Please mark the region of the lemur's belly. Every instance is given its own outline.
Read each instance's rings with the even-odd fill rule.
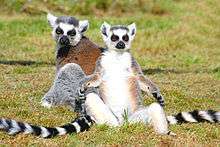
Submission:
[[[112,51],[114,52],[105,52],[101,59],[101,65],[103,69],[102,80],[102,82],[100,86],[100,95],[104,102],[111,110],[114,114],[119,120],[119,121],[123,121],[123,116],[130,115],[137,109],[138,105],[138,100],[139,96],[137,88],[138,87],[136,79],[132,72],[131,67],[131,56],[129,52],[119,53]]]
[[[122,120],[124,115],[130,115],[137,109],[138,105],[138,98],[137,83],[135,77],[131,76],[130,77],[110,78],[107,79],[109,80],[104,80],[100,86],[100,94],[104,102],[118,118],[120,120]]]

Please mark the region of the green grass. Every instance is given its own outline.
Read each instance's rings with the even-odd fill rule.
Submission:
[[[172,114],[181,111],[187,111],[195,109],[211,109],[220,110],[220,4],[218,0],[192,1],[175,0],[163,1],[149,1],[149,8],[141,7],[132,8],[133,15],[128,11],[130,6],[117,1],[121,7],[114,8],[121,13],[117,15],[109,9],[104,10],[106,3],[102,4],[100,0],[95,3],[87,1],[81,8],[77,5],[74,9],[85,8],[89,8],[85,12],[81,11],[76,13],[78,18],[90,20],[90,28],[86,34],[92,40],[103,46],[99,31],[99,27],[104,20],[114,24],[128,24],[135,21],[137,25],[137,34],[132,46],[132,52],[142,67],[146,75],[158,84],[166,100],[166,105],[165,109],[168,114]],[[47,23],[46,16],[39,10],[35,10],[39,15],[28,15],[33,13],[20,12],[23,4],[23,0],[18,1],[12,1],[0,10],[6,12],[0,14],[0,95],[1,102],[0,107],[0,116],[42,125],[54,126],[66,123],[73,119],[76,115],[67,108],[63,107],[48,110],[40,106],[39,102],[52,83],[55,73],[54,58],[54,48],[55,44],[51,36],[51,29]],[[220,126],[216,124],[187,124],[171,126],[171,130],[177,134],[177,137],[155,135],[151,127],[141,124],[130,125],[126,124],[119,128],[110,128],[106,126],[94,126],[90,131],[74,135],[68,135],[51,139],[43,139],[35,137],[31,135],[19,135],[15,137],[0,132],[0,144],[31,146],[71,146],[102,145],[123,146],[127,145],[160,146],[220,146]],[[54,5],[53,10],[65,14],[74,14],[73,8],[65,7],[72,1],[68,1],[58,10],[57,4],[63,1],[56,1],[54,2],[49,0],[47,5],[49,8]],[[146,105],[155,101],[147,97],[144,101]],[[89,13],[94,9],[95,13]]]

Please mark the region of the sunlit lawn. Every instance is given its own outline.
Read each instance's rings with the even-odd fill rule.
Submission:
[[[218,0],[209,0],[205,1],[190,1],[186,2],[182,1],[176,2],[171,5],[169,13],[161,15],[143,14],[131,15],[119,17],[108,17],[78,16],[78,18],[90,20],[90,28],[86,34],[90,39],[98,44],[103,45],[99,31],[100,24],[104,21],[114,24],[128,24],[135,21],[137,25],[137,34],[132,46],[132,52],[141,65],[146,75],[158,84],[162,93],[165,97],[166,103],[165,111],[169,114],[173,114],[180,111],[189,111],[195,109],[211,109],[220,110],[220,4]],[[18,14],[12,16],[4,15],[0,15],[0,98],[1,102],[0,107],[0,116],[41,125],[54,126],[63,124],[73,119],[76,115],[67,108],[54,108],[49,110],[41,107],[39,102],[52,83],[55,72],[55,56],[54,49],[55,43],[51,37],[50,29],[45,16],[30,16]],[[177,137],[163,136],[157,135],[153,132],[152,128],[142,124],[130,125],[125,125],[119,128],[111,128],[104,126],[94,126],[90,131],[75,135],[68,135],[51,139],[43,139],[29,135],[9,136],[1,131],[0,136],[0,144],[9,144],[61,146],[76,145],[146,145],[177,146],[181,145],[186,146],[202,145],[207,146],[220,146],[220,128],[219,124],[205,124],[188,124],[171,126],[171,130],[177,134]],[[146,96],[145,103],[147,105],[155,100]]]

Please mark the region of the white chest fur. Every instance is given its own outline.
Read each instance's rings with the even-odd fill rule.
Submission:
[[[105,77],[103,78],[109,78],[105,76],[111,76],[109,77],[117,76],[113,78],[120,77],[125,77],[130,75],[131,73],[131,54],[127,52],[123,53],[118,53],[114,51],[110,52],[105,52],[101,60],[101,64],[105,72],[104,75]]]
[[[131,107],[131,103],[129,99],[130,95],[128,83],[128,79],[132,76],[131,65],[131,54],[127,52],[123,53],[111,52],[105,52],[101,60],[101,65],[103,69],[103,73],[102,77],[103,83],[103,87],[105,90],[105,98],[103,98],[104,102],[105,102],[116,116],[118,117],[121,122],[123,118],[122,116],[125,112],[130,113]]]

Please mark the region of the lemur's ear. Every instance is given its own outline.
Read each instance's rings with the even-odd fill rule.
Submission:
[[[82,34],[83,33],[89,28],[89,24],[88,20],[81,20],[83,21],[79,21],[79,30]]]
[[[136,33],[136,27],[135,23],[133,23],[127,26],[129,30],[129,34],[130,34],[132,40],[133,40]]]
[[[108,39],[109,34],[110,36],[110,31],[111,25],[107,24],[109,23],[104,22],[101,26],[100,28],[102,36],[102,37],[105,43]]]
[[[50,13],[48,13],[47,16],[48,21],[51,26],[51,27],[55,27],[56,23],[57,17],[53,15]]]
[[[101,26],[101,28],[100,26],[101,32],[103,37],[108,37],[111,26],[106,22],[104,22]]]

